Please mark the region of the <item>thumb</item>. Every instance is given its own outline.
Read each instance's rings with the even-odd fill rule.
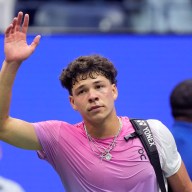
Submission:
[[[41,36],[39,35],[37,35],[34,39],[30,46],[31,46],[32,50],[34,51],[38,44],[39,44]]]

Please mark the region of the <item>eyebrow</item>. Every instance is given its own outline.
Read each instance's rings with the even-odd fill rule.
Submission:
[[[87,86],[85,85],[81,85],[74,90],[77,91],[75,90],[79,91],[78,90],[83,88]],[[98,80],[98,81],[93,82],[93,84],[98,84],[104,82],[102,80]]]

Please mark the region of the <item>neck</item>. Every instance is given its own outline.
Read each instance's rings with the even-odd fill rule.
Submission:
[[[103,138],[112,137],[116,135],[118,133],[119,129],[122,125],[121,121],[116,115],[113,119],[109,120],[104,120],[101,122],[94,125],[87,122],[85,122],[85,129],[88,134],[92,137],[94,138],[98,138],[102,139]]]

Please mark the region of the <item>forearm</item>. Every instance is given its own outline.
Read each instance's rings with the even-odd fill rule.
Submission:
[[[20,64],[21,63],[8,63],[5,61],[4,60],[3,65],[0,74],[0,128],[4,127],[3,126],[4,121],[9,117],[10,103],[11,101],[12,89],[16,75],[17,72],[19,68]]]
[[[184,163],[182,162],[181,166],[177,172],[178,173],[176,173],[172,176],[168,178],[168,181],[171,187],[173,192],[192,192],[192,183],[190,179],[186,169]]]
[[[0,130],[3,130],[3,126],[5,122],[9,116],[9,111],[11,99],[12,92],[12,88],[16,74],[22,62],[23,61],[27,59],[34,51],[38,44],[40,40],[40,36],[39,35],[34,38],[33,42],[29,45],[27,44],[26,37],[29,21],[29,15],[27,14],[26,13],[23,20],[23,13],[19,11],[18,16],[14,18],[12,22],[8,27],[5,32],[4,46],[5,60],[2,67],[0,74]]]

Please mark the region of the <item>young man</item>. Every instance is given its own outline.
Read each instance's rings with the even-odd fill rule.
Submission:
[[[170,98],[170,102],[172,113],[173,119],[174,117],[174,122],[171,130],[174,136],[178,149],[185,164],[190,177],[192,180],[192,166],[191,162],[192,156],[192,141],[190,138],[192,134],[192,79],[188,79],[181,82],[175,86],[171,93]]]
[[[112,63],[105,58],[98,56],[86,56],[80,57],[71,63],[62,73],[60,77],[62,85],[68,89],[70,102],[73,108],[81,114],[83,121],[74,125],[61,121],[50,121],[31,123],[18,119],[9,116],[12,88],[16,74],[23,61],[31,55],[40,41],[40,36],[36,36],[31,45],[27,45],[26,40],[26,35],[28,27],[29,16],[26,14],[22,25],[23,12],[19,12],[17,16],[5,32],[5,59],[1,70],[0,79],[0,139],[15,146],[22,148],[37,150],[40,157],[46,160],[52,165],[59,175],[66,190],[72,192],[126,192],[130,191],[135,192],[158,192],[159,190],[155,174],[144,149],[138,137],[125,143],[124,136],[135,131],[129,121],[128,117],[118,117],[116,111],[114,103],[118,95],[118,91],[116,85],[116,78],[117,72]],[[154,136],[160,155],[162,168],[164,174],[171,186],[174,192],[192,192],[192,185],[183,163],[177,150],[173,137],[166,127],[160,122],[156,120],[149,120]]]

